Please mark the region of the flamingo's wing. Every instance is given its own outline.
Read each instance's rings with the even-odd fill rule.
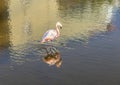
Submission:
[[[42,38],[42,39],[49,38],[53,39],[57,34],[55,31],[56,30],[47,30],[49,31],[45,32]]]
[[[49,30],[46,32],[45,32],[42,38],[43,39],[44,39],[48,36],[49,32]]]

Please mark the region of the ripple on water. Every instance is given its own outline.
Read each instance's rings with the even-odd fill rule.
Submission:
[[[18,64],[22,64],[26,62],[32,62],[40,60],[39,57],[40,59],[39,48],[38,50],[39,46],[40,45],[35,46],[34,44],[23,44],[25,45],[15,46],[10,48],[10,55],[11,61],[17,63]]]

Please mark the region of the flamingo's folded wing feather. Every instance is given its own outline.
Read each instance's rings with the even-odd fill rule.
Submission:
[[[54,31],[56,30],[47,30],[49,31],[45,32],[42,38],[43,39],[47,38],[48,37],[53,38],[58,34]]]

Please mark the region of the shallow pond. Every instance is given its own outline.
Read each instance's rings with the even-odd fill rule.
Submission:
[[[120,37],[119,39],[120,33],[120,1],[118,0],[1,0],[0,7],[0,85],[119,85],[120,83],[120,52]],[[61,22],[64,28],[60,30],[60,37],[53,41],[45,44],[40,44],[41,37],[43,36],[44,32],[50,29],[54,29],[57,21]]]

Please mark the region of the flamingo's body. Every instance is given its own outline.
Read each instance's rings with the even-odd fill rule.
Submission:
[[[62,28],[62,24],[59,22],[56,23],[56,28],[54,29],[49,30],[46,32],[44,34],[42,38],[41,43],[42,43],[54,40],[56,38],[61,35],[60,34],[59,28]]]

